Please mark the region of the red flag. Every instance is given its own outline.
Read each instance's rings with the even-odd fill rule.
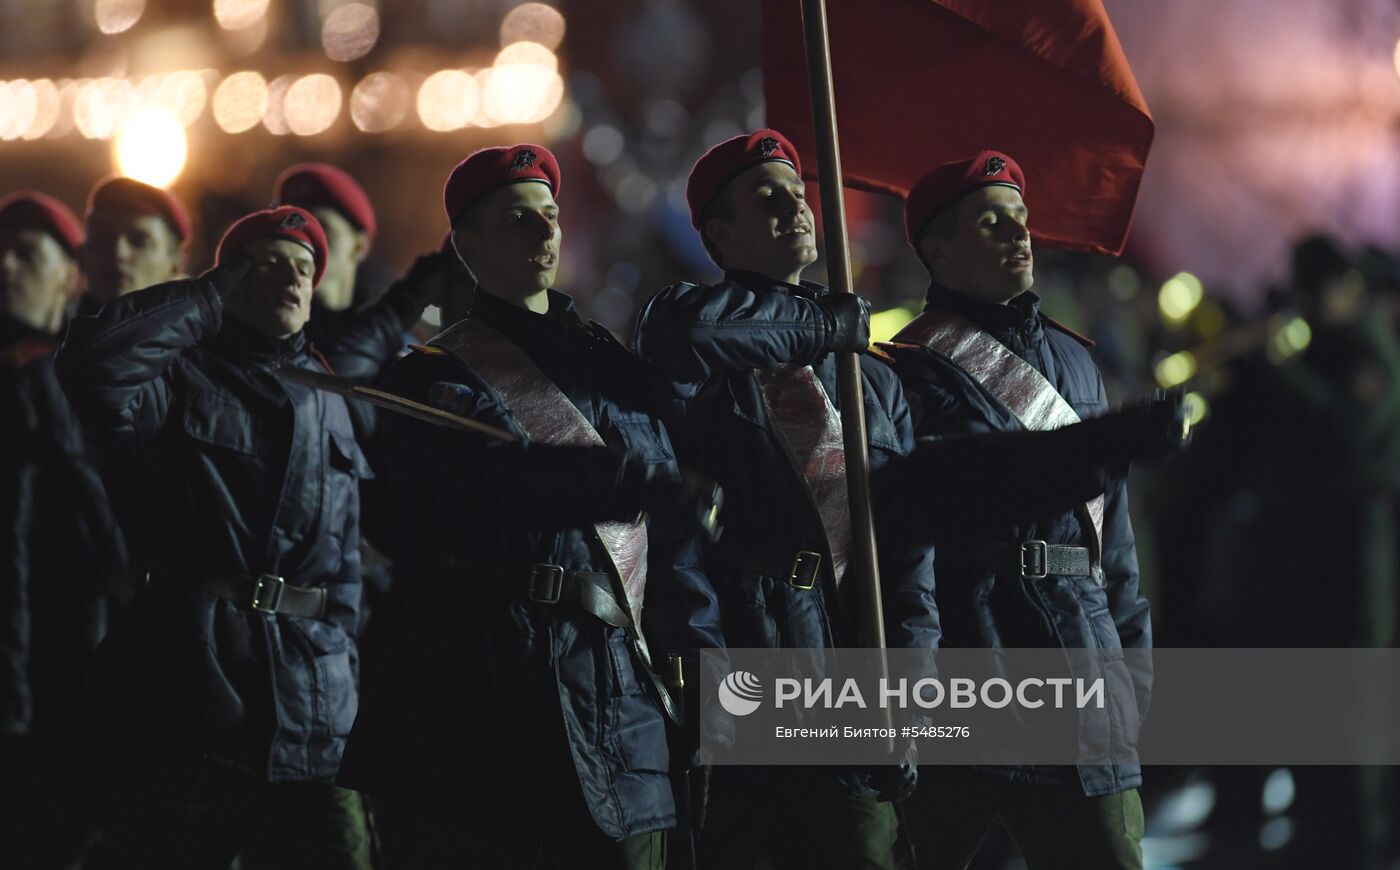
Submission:
[[[827,7],[841,153],[847,186],[903,196],[933,166],[993,148],[1011,154],[1025,170],[1033,236],[1048,244],[1117,254],[1124,247],[1153,130],[1152,119],[1101,0],[831,0]],[[812,178],[817,166],[801,14],[801,0],[763,0],[763,69],[768,125],[782,131],[797,147]]]

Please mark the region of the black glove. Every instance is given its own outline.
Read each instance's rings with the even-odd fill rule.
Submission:
[[[863,352],[870,346],[869,302],[859,295],[844,293],[831,293],[817,300],[826,318],[829,332],[824,352]]]
[[[666,466],[646,464],[640,492],[642,510],[654,517],[689,527],[698,526],[710,541],[717,541],[720,535],[719,514],[723,500],[722,490],[716,482],[705,476],[682,468],[678,474]]]
[[[903,801],[912,795],[917,785],[918,775],[918,763],[917,746],[912,738],[898,738],[891,763],[870,768],[867,780],[869,786],[877,792],[877,800],[888,802]]]
[[[1111,464],[1159,460],[1166,458],[1178,450],[1185,443],[1187,410],[1181,392],[1163,393],[1159,391],[1151,398],[1145,398],[1126,404],[1118,410],[1078,424],[1084,436],[1090,440],[1092,450]]]
[[[249,259],[241,254],[231,254],[224,262],[207,270],[199,276],[199,280],[206,281],[211,284],[221,297],[227,298],[240,284],[249,271],[250,265]]]

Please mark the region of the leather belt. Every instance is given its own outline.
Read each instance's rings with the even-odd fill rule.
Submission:
[[[1039,539],[1016,544],[989,545],[983,549],[982,559],[983,565],[1001,575],[1019,576],[1025,579],[1040,579],[1049,576],[1090,576],[1102,583],[1102,571],[1095,571],[1090,550],[1086,547],[1050,545]]]
[[[718,558],[735,568],[764,576],[774,577],[785,581],[793,588],[806,591],[814,588],[819,581],[821,566],[824,558],[822,553],[809,550],[800,550],[789,556],[730,551],[718,553]]]
[[[476,563],[458,568],[453,573],[464,573],[466,582],[524,599],[535,604],[570,606],[591,614],[609,625],[626,628],[632,624],[628,614],[623,610],[612,590],[610,577],[606,573],[565,569],[561,566],[547,563]]]
[[[255,576],[239,575],[226,575],[201,578],[194,585],[199,591],[232,601],[256,611],[272,614],[282,614],[324,620],[327,607],[327,590],[323,587],[307,587],[291,585],[283,577],[265,574]]]

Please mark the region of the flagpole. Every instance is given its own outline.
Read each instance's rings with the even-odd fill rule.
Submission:
[[[838,353],[837,357],[839,402],[841,411],[852,531],[852,547],[848,570],[862,585],[860,624],[865,646],[885,649],[883,610],[869,480],[868,443],[861,372],[856,353]],[[829,43],[825,0],[803,0],[802,9],[806,43],[806,54],[816,138],[821,202],[830,289],[837,293],[853,293]],[[887,671],[882,663],[880,677]]]

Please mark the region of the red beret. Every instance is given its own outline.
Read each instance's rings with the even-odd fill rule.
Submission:
[[[552,195],[557,196],[561,181],[560,171],[555,157],[549,150],[535,144],[519,144],[514,146],[486,148],[476,151],[458,164],[449,175],[444,191],[444,205],[450,223],[454,224],[465,209],[487,194],[503,186],[524,181],[537,181],[547,183]]]
[[[367,194],[351,175],[337,167],[322,163],[308,163],[291,166],[278,177],[275,187],[274,205],[294,205],[308,210],[319,207],[329,207],[339,212],[358,229],[368,234],[372,238],[376,235],[377,225],[374,210]]]
[[[40,230],[48,233],[72,255],[81,244],[83,239],[82,226],[75,216],[62,202],[41,192],[31,190],[15,191],[0,200],[0,226]]]
[[[735,137],[715,145],[699,158],[692,169],[687,182],[686,195],[694,227],[699,231],[702,227],[702,216],[711,202],[735,176],[752,166],[761,163],[774,161],[787,162],[801,176],[801,163],[796,149],[789,140],[778,131],[765,128],[749,134]]]
[[[305,246],[313,255],[314,266],[313,287],[319,284],[326,264],[327,244],[323,228],[313,215],[303,209],[292,206],[282,206],[252,213],[238,220],[227,229],[219,243],[216,254],[216,263],[222,264],[226,255],[239,252],[250,242],[269,238],[289,240]]]
[[[190,236],[191,224],[188,212],[175,196],[167,191],[127,177],[113,175],[99,181],[91,191],[88,202],[87,214],[90,218],[94,211],[103,208],[123,209],[162,217],[175,232],[182,244]]]
[[[910,245],[916,244],[919,234],[932,218],[965,195],[979,188],[995,185],[1012,187],[1025,194],[1025,180],[1021,168],[1008,154],[985,149],[972,158],[946,163],[936,167],[917,182],[907,197],[905,213],[906,235]]]

